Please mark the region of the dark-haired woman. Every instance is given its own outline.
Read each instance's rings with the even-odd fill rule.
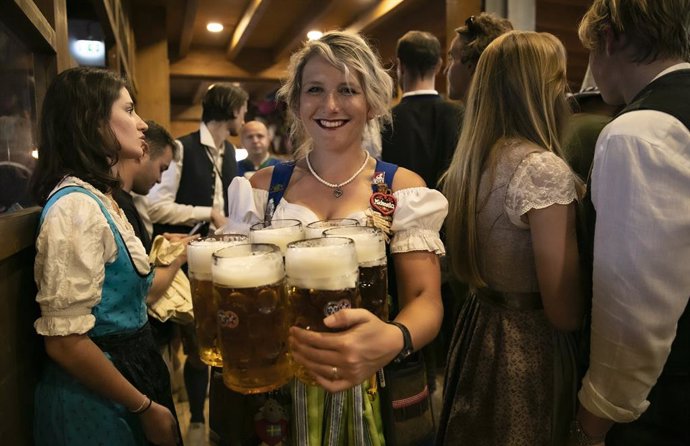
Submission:
[[[36,244],[35,277],[38,288],[37,300],[41,308],[41,316],[35,323],[35,329],[44,339],[48,358],[35,394],[34,436],[37,445],[143,445],[147,444],[176,445],[179,437],[167,372],[147,324],[145,300],[152,276],[144,249],[110,193],[120,184],[114,173],[119,159],[139,158],[145,151],[144,133],[146,125],[134,111],[134,103],[124,80],[112,72],[84,67],[67,70],[58,75],[47,91],[42,111],[39,159],[33,180],[33,190],[39,203],[44,204]]]

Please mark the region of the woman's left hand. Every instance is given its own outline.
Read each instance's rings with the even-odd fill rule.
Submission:
[[[343,330],[335,333],[316,332],[294,327],[290,328],[289,341],[293,358],[307,369],[321,387],[330,392],[337,392],[359,385],[396,357],[403,345],[402,334],[398,328],[382,321],[369,311],[362,309],[345,309],[325,318],[324,322],[329,328]]]

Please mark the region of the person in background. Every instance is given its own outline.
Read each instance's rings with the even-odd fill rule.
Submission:
[[[382,160],[410,169],[422,177],[428,187],[437,188],[438,178],[447,170],[457,144],[464,108],[460,105],[443,99],[435,89],[435,79],[443,65],[441,45],[438,39],[431,33],[413,30],[406,33],[397,41],[397,78],[403,93],[400,103],[392,108],[392,124],[384,127],[382,133]],[[443,365],[455,315],[458,307],[445,274],[445,257],[442,261],[442,297],[445,311],[442,329],[434,343],[424,349],[430,393],[436,390],[436,363]],[[395,291],[394,271],[390,271],[391,291]]]
[[[625,106],[597,139],[591,176],[591,197],[596,213],[594,237],[590,364],[578,395],[580,406],[571,430],[570,445],[655,446],[690,444],[690,316],[688,306],[690,279],[687,266],[690,258],[690,165],[688,161],[690,138],[690,0],[595,0],[583,18],[579,30],[580,39],[590,51],[590,68],[605,103]]]
[[[145,199],[150,189],[161,181],[161,176],[169,167],[175,157],[178,148],[171,136],[163,127],[153,121],[146,121],[147,129],[144,133],[148,150],[143,156],[137,159],[123,160],[120,164],[118,171],[123,186],[112,194],[132,225],[135,232],[148,252],[151,247],[152,228],[149,230],[150,220],[148,213],[148,203]]]
[[[148,150],[141,158],[122,160],[117,168],[122,187],[113,191],[113,197],[125,214],[135,233],[145,247],[146,253],[150,253],[152,240],[150,230],[147,226],[150,221],[147,211],[146,195],[153,186],[160,182],[162,173],[166,170],[175,157],[177,146],[167,130],[153,121],[146,121],[148,128],[144,133]],[[186,262],[186,254],[181,254],[169,265],[155,267],[152,285],[147,297],[147,304],[151,305],[161,298],[172,282],[176,274]],[[170,348],[175,331],[172,322],[164,323],[149,315],[149,322],[152,328],[155,339],[160,348],[166,363],[171,370],[175,359]],[[182,240],[187,238],[181,234],[166,234],[169,240]],[[189,240],[196,236],[190,236]]]
[[[445,253],[438,232],[446,214],[447,201],[438,191],[426,188],[421,177],[409,170],[373,160],[363,146],[365,127],[380,133],[379,121],[390,120],[389,105],[392,93],[392,78],[383,70],[377,56],[362,37],[354,33],[333,31],[306,43],[291,59],[287,79],[278,93],[288,104],[294,140],[300,145],[295,162],[281,164],[260,170],[249,180],[235,177],[228,193],[239,198],[230,205],[228,232],[246,232],[251,224],[264,220],[266,209],[273,209],[272,219],[298,218],[304,225],[317,220],[350,217],[365,225],[373,225],[374,220],[370,201],[375,173],[380,171],[397,202],[390,228],[392,235],[390,247],[395,262],[388,267],[397,271],[399,293],[393,298],[400,312],[391,311],[395,324],[387,323],[365,309],[344,309],[324,319],[325,325],[338,332],[320,333],[290,327],[290,342],[293,359],[305,366],[320,386],[309,386],[295,381],[290,416],[294,444],[313,446],[324,444],[380,444],[384,441],[378,409],[366,395],[369,379],[382,367],[395,359],[403,359],[430,342],[438,332],[443,314],[440,293],[439,255]],[[349,403],[344,408],[324,404],[328,395],[335,393]],[[267,195],[279,186],[286,194],[277,202]],[[413,413],[421,407],[413,405],[406,408]]]
[[[393,163],[411,170],[420,175],[429,187],[435,188],[441,174],[447,169],[456,146],[464,108],[441,98],[435,88],[435,77],[440,72],[443,62],[441,55],[441,46],[437,38],[430,33],[419,31],[409,31],[397,41],[397,75],[403,94],[401,102],[392,109],[392,125],[384,127],[382,134],[382,160]]]
[[[120,185],[115,173],[121,160],[141,158],[145,153],[144,131],[148,128],[134,110],[134,101],[124,80],[113,72],[94,68],[81,67],[62,71],[47,90],[42,108],[38,162],[32,181],[35,198],[43,206],[36,246],[35,272],[41,316],[34,325],[37,332],[44,337],[47,360],[35,393],[34,438],[37,445],[66,446],[103,444],[134,445],[174,445],[180,443],[168,372],[147,323],[145,300],[152,276],[144,248],[111,195]]]
[[[466,20],[464,25],[455,30],[457,34],[453,39],[448,54],[448,61],[446,69],[448,95],[449,99],[464,101],[469,90],[471,81],[481,55],[485,48],[497,37],[513,29],[512,23],[508,19],[501,18],[489,13],[482,13],[476,16],[471,16]]]
[[[468,96],[460,142],[444,180],[444,194],[451,198],[446,225],[451,266],[457,276],[471,285],[471,293],[458,318],[449,356],[437,445],[564,445],[575,404],[576,365],[573,332],[581,327],[585,305],[580,290],[575,214],[578,191],[584,189],[561,156],[560,131],[569,113],[567,100],[566,53],[562,43],[551,34],[513,31],[500,36],[487,46],[478,62]]]
[[[148,212],[154,225],[154,234],[171,233],[189,233],[197,223],[208,222],[199,228],[198,233],[204,237],[211,230],[222,227],[226,220],[224,211],[228,203],[227,187],[238,172],[234,146],[225,139],[229,136],[238,136],[247,108],[248,94],[240,87],[227,83],[218,83],[209,87],[202,101],[202,119],[199,130],[177,140],[180,146],[179,156],[162,175],[161,183],[153,187],[148,195]],[[204,408],[209,382],[209,368],[199,359],[195,330],[190,324],[180,326],[184,350],[187,356],[184,367],[184,379],[189,401],[191,419],[186,443],[200,443],[206,437]]]
[[[260,121],[254,120],[245,123],[242,127],[240,132],[240,136],[243,147],[247,150],[248,154],[247,158],[238,162],[238,169],[237,175],[249,178],[256,171],[262,168],[278,164],[280,161],[270,155],[269,148],[271,145],[271,140],[266,125]]]
[[[159,234],[164,232],[179,233],[188,233],[197,222],[209,222],[215,228],[221,228],[225,222],[224,210],[227,205],[226,189],[237,172],[237,166],[234,146],[225,139],[229,136],[238,136],[247,108],[248,95],[242,88],[226,83],[220,83],[210,86],[202,101],[202,119],[199,130],[177,140],[181,146],[178,158],[162,176],[161,183],[153,187],[148,196],[149,202],[148,212],[154,224],[154,233]],[[201,235],[206,236],[207,228]]]

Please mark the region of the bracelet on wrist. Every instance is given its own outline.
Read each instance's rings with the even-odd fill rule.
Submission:
[[[144,412],[149,409],[152,403],[152,401],[148,396],[144,395],[144,399],[142,403],[138,408],[134,410],[130,410],[130,413],[135,414],[140,414]]]
[[[603,442],[606,436],[600,437],[592,437],[585,432],[582,427],[581,423],[577,420],[572,420],[570,427],[570,438],[575,441],[575,445],[580,446],[590,446],[598,444]]]

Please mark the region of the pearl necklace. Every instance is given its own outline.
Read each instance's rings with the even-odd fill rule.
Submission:
[[[367,164],[370,156],[368,152],[364,150],[365,154],[365,160],[361,166],[350,178],[343,182],[338,184],[328,182],[321,178],[314,170],[310,162],[309,155],[307,153],[306,159],[306,163],[311,174],[321,183],[328,187],[333,188],[333,194],[335,198],[340,198],[343,194],[342,186],[345,186],[351,182],[363,171]]]

